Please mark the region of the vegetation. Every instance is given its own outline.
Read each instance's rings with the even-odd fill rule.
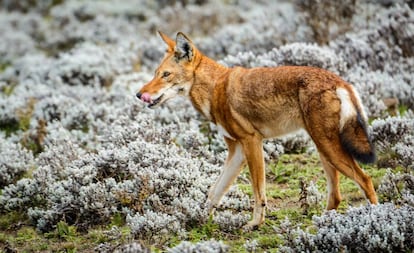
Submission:
[[[284,239],[279,230],[282,223],[288,218],[292,224],[304,228],[312,226],[312,216],[323,214],[325,205],[323,196],[323,201],[305,206],[301,200],[304,189],[300,182],[313,182],[321,193],[325,192],[326,182],[321,165],[316,155],[296,154],[281,155],[280,160],[268,165],[267,180],[268,209],[266,223],[256,231],[251,232],[245,231],[241,228],[232,231],[224,232],[210,218],[205,224],[195,224],[189,227],[189,231],[185,239],[194,243],[202,241],[207,241],[213,238],[221,241],[230,246],[229,252],[276,252],[279,247],[283,245]],[[16,250],[20,252],[54,251],[77,252],[91,251],[103,243],[107,243],[115,247],[120,244],[134,241],[121,215],[115,214],[111,219],[111,223],[105,226],[96,226],[84,232],[79,232],[76,227],[70,226],[62,220],[53,231],[43,234],[32,227],[28,218],[16,212],[1,214],[0,225],[1,229],[0,236],[0,243],[4,247]],[[349,179],[341,176],[341,191],[344,200],[340,207],[339,212],[344,213],[349,206],[365,205],[366,201],[357,186]],[[161,250],[178,245],[182,239],[171,235],[165,235],[160,241],[154,242],[151,238],[141,242],[155,251]],[[371,175],[377,188],[380,181],[386,173],[386,169],[375,166],[365,166],[366,172]],[[246,194],[251,195],[250,185],[247,181],[248,173],[246,168],[237,184]]]
[[[0,33],[2,40],[0,47],[0,251],[11,252],[335,252],[409,252],[413,250],[414,162],[414,83],[413,4],[403,1],[338,1],[318,0],[274,1],[124,0],[89,1],[67,0],[0,1]],[[264,147],[267,166],[267,185],[268,207],[266,223],[256,231],[247,232],[242,228],[250,218],[252,196],[247,168],[226,196],[214,216],[209,217],[205,209],[206,195],[219,173],[226,155],[226,147],[215,126],[202,119],[187,100],[177,99],[154,111],[146,108],[136,99],[135,92],[150,79],[165,50],[163,43],[156,35],[156,29],[171,35],[178,31],[188,33],[202,52],[228,66],[254,66],[303,65],[321,67],[336,73],[353,85],[360,94],[370,121],[370,132],[377,149],[378,159],[375,165],[364,165],[364,169],[372,176],[381,204],[377,206],[368,206],[359,189],[348,179],[341,177],[342,202],[337,212],[325,212],[326,181],[316,152],[308,136],[302,133],[265,142]]]

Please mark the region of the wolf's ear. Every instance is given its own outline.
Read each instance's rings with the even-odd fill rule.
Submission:
[[[194,50],[193,45],[191,41],[187,36],[180,32],[178,32],[176,37],[175,48],[175,56],[177,60],[181,60],[185,58],[187,58],[188,62],[192,62],[194,54]]]
[[[163,40],[168,46],[168,49],[169,51],[173,51],[175,47],[175,41],[165,34],[160,31],[158,31],[158,32],[160,36]]]

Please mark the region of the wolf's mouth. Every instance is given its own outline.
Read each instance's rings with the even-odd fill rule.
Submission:
[[[158,104],[161,100],[164,95],[163,93],[162,95],[161,95],[156,99],[151,102],[148,106],[150,108]]]

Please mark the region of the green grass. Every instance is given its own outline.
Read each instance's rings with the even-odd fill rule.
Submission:
[[[10,96],[13,92],[15,88],[18,85],[15,83],[11,83],[13,84],[10,84],[6,86],[3,87],[0,91],[1,92],[5,94],[6,96]]]
[[[283,243],[283,239],[278,230],[285,217],[288,217],[291,223],[313,231],[312,216],[323,214],[325,203],[324,197],[321,204],[306,211],[301,205],[300,196],[301,192],[300,187],[301,182],[314,182],[321,193],[325,196],[326,190],[326,180],[317,155],[297,154],[281,155],[278,161],[267,165],[267,185],[268,207],[266,221],[258,230],[247,232],[241,229],[230,232],[224,232],[211,219],[204,224],[188,228],[189,231],[185,238],[172,235],[161,238],[156,242],[149,240],[139,241],[156,252],[163,252],[169,247],[173,247],[180,243],[183,239],[194,242],[205,241],[212,238],[221,241],[230,246],[230,252],[247,252],[244,246],[247,240],[251,242],[255,240],[258,244],[258,252],[276,252]],[[61,221],[55,230],[49,233],[43,234],[36,231],[25,216],[15,212],[0,215],[0,251],[7,246],[20,252],[90,252],[101,243],[108,243],[115,246],[132,240],[129,228],[125,224],[125,217],[118,215],[112,217],[110,225],[94,227],[85,232],[81,232]],[[352,180],[341,176],[341,191],[343,199],[338,212],[345,212],[348,206],[356,206],[366,203],[362,193]],[[387,170],[370,165],[363,165],[364,169],[373,179],[376,188]],[[237,183],[241,190],[251,196],[251,188],[249,183],[240,179]],[[111,237],[108,232],[112,226],[118,227],[120,235],[116,238]],[[243,175],[248,178],[248,170],[244,168]]]
[[[33,113],[35,104],[36,103],[35,99],[30,99],[26,106],[23,108],[19,108],[16,112],[18,120],[13,119],[8,121],[2,122],[0,122],[0,131],[5,131],[7,137],[14,133],[20,130],[25,131],[27,131],[30,127],[30,123],[31,117]]]
[[[10,120],[11,121],[4,122],[0,122],[0,131],[2,131],[7,135],[5,136],[9,136],[14,133],[20,130],[20,123],[18,121]]]
[[[6,246],[17,251],[15,252],[93,252],[94,248],[103,243],[110,243],[114,245],[118,245],[118,243],[125,243],[130,240],[130,230],[126,227],[119,228],[119,237],[114,238],[109,234],[110,227],[97,227],[89,229],[86,233],[79,233],[74,226],[70,226],[62,221],[58,223],[56,230],[43,234],[37,231],[31,226],[14,224],[17,226],[6,230],[0,230],[0,253]]]

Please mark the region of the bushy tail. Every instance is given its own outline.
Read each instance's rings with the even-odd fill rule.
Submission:
[[[350,118],[344,124],[340,133],[340,140],[343,147],[346,151],[348,153],[357,160],[363,163],[371,163],[375,162],[376,158],[374,146],[371,141],[367,129],[367,125],[361,113],[357,109],[357,113],[356,117]]]

